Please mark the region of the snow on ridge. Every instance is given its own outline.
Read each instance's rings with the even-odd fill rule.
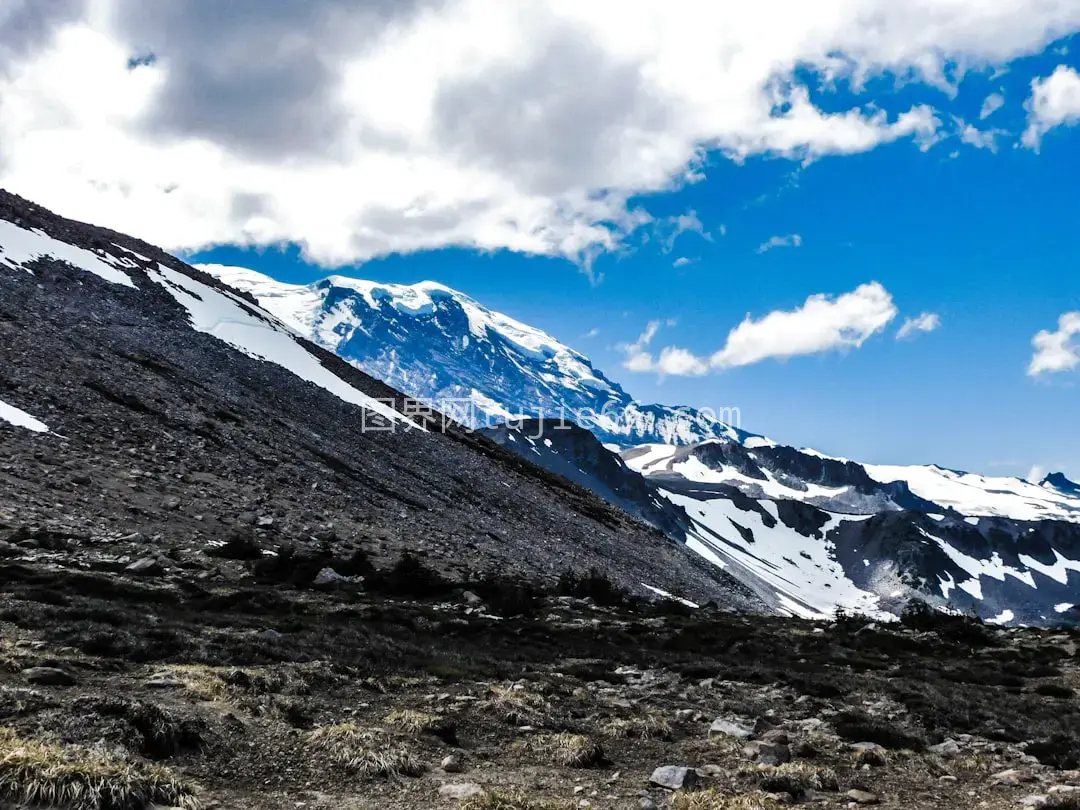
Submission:
[[[279,320],[268,313],[253,314],[251,304],[229,293],[218,290],[159,263],[156,270],[148,270],[148,276],[167,290],[188,312],[193,328],[213,336],[252,357],[279,365],[301,378],[316,384],[343,400],[378,414],[390,420],[423,430],[396,410],[358,390],[324,367],[298,340],[294,332]]]
[[[1080,522],[1080,499],[1058,491],[1048,489],[1017,478],[993,477],[950,470],[934,465],[921,466],[863,465],[868,475],[879,483],[905,482],[915,495],[968,516],[994,516],[1033,521],[1052,519]]]
[[[22,410],[0,400],[0,422],[4,422],[14,426],[41,433],[50,431],[49,427],[44,423]]]
[[[52,257],[91,273],[109,282],[132,288],[136,287],[128,275],[117,267],[122,266],[135,266],[128,260],[106,255],[104,257],[92,252],[53,238],[41,231],[25,229],[5,220],[0,220],[0,265],[33,273],[25,264],[43,257]]]

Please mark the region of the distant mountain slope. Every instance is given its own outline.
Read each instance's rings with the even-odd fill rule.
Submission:
[[[46,559],[49,544],[80,544],[95,566],[124,567],[112,549],[117,538],[139,536],[166,557],[197,567],[200,557],[238,538],[270,553],[294,548],[346,562],[357,551],[385,564],[407,551],[458,582],[492,571],[550,580],[566,570],[597,568],[621,585],[647,596],[656,588],[742,609],[766,609],[745,588],[686,548],[562,477],[557,477],[455,424],[443,433],[435,419],[418,424],[398,410],[404,396],[294,332],[249,296],[149,245],[114,232],[63,219],[25,200],[0,192],[0,530],[5,566]]]
[[[393,381],[414,396],[434,399],[459,397],[476,406],[474,426],[506,421],[519,412],[602,415],[579,429],[557,430],[546,422],[516,420],[484,431],[505,447],[589,489],[625,511],[643,518],[745,584],[767,605],[796,615],[823,616],[838,608],[884,615],[896,611],[913,596],[1003,622],[1051,623],[1080,601],[1080,490],[1059,473],[1038,484],[1011,478],[992,478],[929,466],[868,465],[786,445],[731,427],[695,410],[639,405],[583,356],[546,334],[487,309],[466,296],[431,282],[405,287],[334,277],[306,286],[283,285],[244,269],[215,267],[210,271],[257,298],[280,318],[370,373]]]
[[[919,499],[906,490],[869,482],[887,497],[910,501],[914,507],[861,515],[832,512],[803,501],[772,496],[750,497],[728,483],[692,480],[677,472],[683,461],[643,478],[586,431],[532,421],[520,426],[502,426],[487,432],[518,453],[584,485],[614,503],[662,528],[751,589],[761,600],[781,612],[812,618],[831,616],[836,609],[882,617],[898,613],[912,597],[963,612],[974,611],[988,620],[1041,625],[1067,620],[1080,597],[1080,524],[1058,521],[1031,522],[918,511]],[[681,452],[708,449],[708,445],[680,449],[675,458],[697,458]],[[850,488],[861,485],[855,473]]]
[[[592,365],[588,358],[545,333],[486,307],[465,295],[432,281],[406,286],[332,276],[309,285],[285,285],[249,269],[217,265],[200,266],[234,288],[252,294],[268,310],[302,334],[374,376],[412,396],[442,403],[444,408],[472,427],[493,426],[513,417],[558,418],[584,422],[604,441],[626,447],[646,442],[690,443],[713,438],[739,439],[747,435],[703,412],[688,408],[640,404]]]

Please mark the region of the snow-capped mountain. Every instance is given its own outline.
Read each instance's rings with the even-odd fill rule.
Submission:
[[[641,404],[592,365],[589,359],[542,331],[487,308],[466,295],[435,282],[399,285],[332,276],[308,285],[283,284],[247,268],[213,265],[199,266],[232,287],[253,295],[261,305],[305,336],[363,370],[411,396],[434,403],[449,416],[472,427],[486,427],[521,418],[560,418],[587,426],[605,442],[626,447],[648,442],[685,444],[717,438],[738,441],[749,436],[706,413],[690,408]]]
[[[879,614],[894,612],[912,595],[999,620],[1048,623],[1080,600],[1080,488],[1058,472],[1039,483],[959,472],[935,466],[871,465],[788,446],[726,425],[699,411],[638,403],[585,357],[544,332],[486,308],[467,296],[431,281],[406,287],[334,276],[307,286],[286,285],[244,268],[205,267],[228,284],[251,294],[286,323],[359,367],[422,399],[468,402],[468,411],[451,413],[473,426],[489,426],[527,416],[562,416],[589,429],[554,430],[548,421],[487,428],[487,435],[522,456],[580,484],[662,530],[734,576],[777,610],[808,616],[826,615],[836,608]]]
[[[842,496],[818,484],[787,488],[772,475],[751,479],[760,490],[754,497],[723,481],[700,460],[724,445],[715,442],[688,448],[653,446],[623,453],[624,463],[586,431],[564,431],[556,423],[540,426],[533,422],[520,428],[498,427],[500,442],[533,461],[566,476],[659,527],[747,586],[760,600],[782,613],[812,618],[828,617],[837,609],[885,618],[898,612],[912,597],[962,612],[974,611],[988,620],[1041,625],[1070,620],[1080,599],[1080,525],[1071,522],[964,516],[954,511],[924,511],[937,508],[894,482],[876,482],[862,469],[828,466],[827,483],[846,473]],[[874,514],[839,512],[813,505],[814,486],[825,493],[825,501],[892,504]]]

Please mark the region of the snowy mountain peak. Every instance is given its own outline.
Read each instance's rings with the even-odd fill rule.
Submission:
[[[562,418],[589,426],[603,441],[627,447],[646,442],[689,444],[709,439],[740,441],[749,436],[707,413],[690,408],[637,404],[629,394],[592,365],[589,359],[542,330],[488,308],[467,295],[434,281],[408,285],[384,283],[334,275],[307,285],[284,284],[247,268],[202,264],[201,268],[228,284],[251,295],[288,325],[370,374],[415,397],[431,401],[458,420],[477,427],[493,425],[516,417]]]

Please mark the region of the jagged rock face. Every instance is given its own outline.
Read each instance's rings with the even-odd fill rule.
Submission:
[[[621,585],[647,594],[642,583],[739,608],[765,609],[731,578],[667,537],[582,489],[506,452],[490,441],[452,425],[448,431],[425,430],[379,399],[401,403],[403,395],[295,334],[251,299],[144,242],[60,218],[19,198],[0,192],[0,434],[0,541],[29,529],[99,549],[128,534],[153,539],[164,552],[178,544],[196,554],[230,541],[239,532],[260,532],[267,544],[330,545],[339,556],[359,547],[377,557],[393,559],[408,549],[447,575],[460,579],[489,570],[550,578],[567,569],[599,568]]]

